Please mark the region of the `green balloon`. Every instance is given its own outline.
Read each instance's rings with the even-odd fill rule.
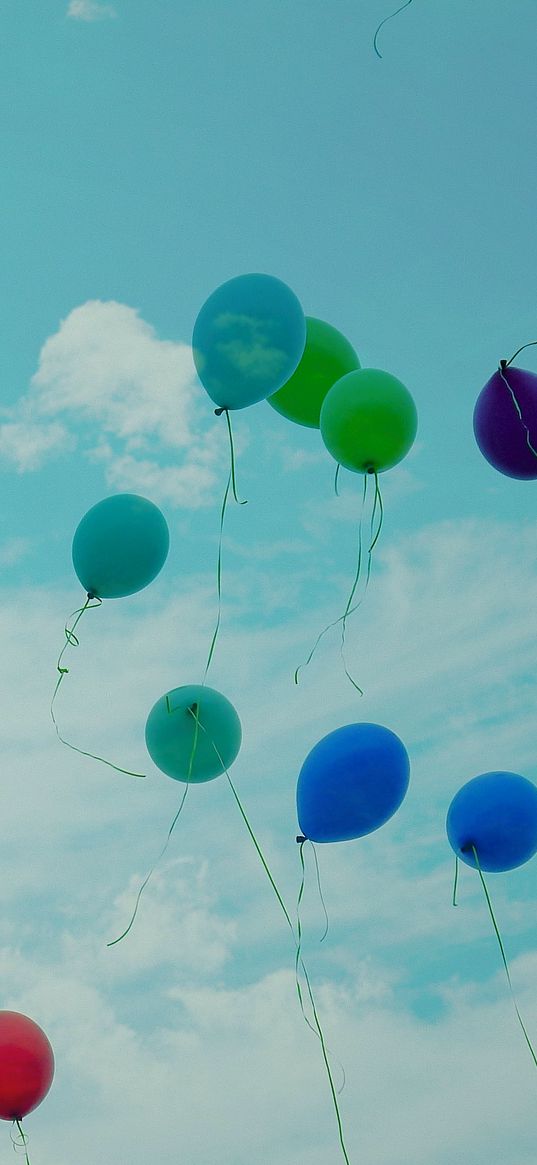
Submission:
[[[417,413],[413,398],[402,382],[389,373],[375,369],[359,369],[344,376],[329,390],[322,407],[320,426],[322,438],[328,450],[338,463],[348,469],[363,473],[374,471],[379,473],[391,468],[404,458],[412,446],[417,430]]]
[[[337,380],[349,372],[360,368],[360,361],[351,344],[337,329],[321,320],[306,316],[306,343],[303,355],[295,371],[286,383],[276,392],[267,398],[269,404],[286,418],[304,426],[319,428],[321,407],[328,392]]]
[[[171,778],[188,783],[202,783],[213,779],[223,773],[233,763],[240,749],[242,735],[240,719],[232,704],[221,693],[204,685],[185,685],[168,692],[155,703],[147,719],[145,732],[146,746],[155,765]]]

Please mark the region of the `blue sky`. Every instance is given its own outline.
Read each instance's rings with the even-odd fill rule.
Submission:
[[[463,870],[458,910],[451,908],[452,856],[444,832],[445,812],[456,789],[476,773],[503,767],[537,780],[534,746],[537,582],[535,487],[496,475],[474,446],[471,419],[476,395],[502,358],[537,336],[534,131],[536,11],[531,0],[415,3],[382,29],[378,60],[371,39],[391,5],[375,2],[113,0],[5,0],[1,12],[2,214],[1,475],[3,854],[0,924],[3,1006],[25,1011],[44,1025],[56,1049],[57,1073],[52,1092],[27,1123],[36,1165],[157,1160],[202,1165],[331,1165],[341,1160],[321,1057],[297,1010],[292,943],[224,780],[192,790],[166,857],[148,886],[134,930],[119,947],[105,948],[126,924],[139,883],[158,853],[182,790],[151,765],[143,747],[144,720],[157,697],[171,687],[200,680],[215,619],[218,514],[228,466],[225,432],[194,375],[188,342],[200,304],[221,281],[246,271],[267,271],[289,282],[307,313],[327,320],[347,334],[365,364],[387,369],[409,386],[419,411],[418,441],[405,463],[382,477],[386,516],[366,603],[349,629],[349,658],[366,695],[360,700],[340,671],[337,640],[327,637],[297,689],[291,679],[321,627],[341,612],[354,571],[361,480],[345,473],[339,499],[333,495],[333,466],[316,432],[290,425],[263,402],[235,416],[240,491],[250,504],[229,509],[224,544],[224,623],[209,681],[233,701],[243,721],[244,743],[232,773],[289,905],[300,885],[294,800],[297,773],[312,744],[334,727],[360,719],[386,724],[404,739],[413,765],[409,794],[385,828],[355,843],[318,847],[331,930],[320,947],[323,919],[310,867],[304,910],[307,958],[330,1046],[345,1068],[347,1083],[340,1100],[351,1160],[374,1165],[447,1165],[461,1150],[473,1165],[534,1165],[535,1127],[533,1067],[516,1024],[479,883]],[[54,737],[48,710],[64,619],[81,598],[69,551],[78,519],[99,498],[123,489],[143,493],[162,507],[172,531],[169,561],[150,589],[87,615],[58,705],[60,725],[69,739],[148,773],[139,783],[62,749]],[[537,1033],[534,865],[489,878],[520,1004],[532,1033]]]

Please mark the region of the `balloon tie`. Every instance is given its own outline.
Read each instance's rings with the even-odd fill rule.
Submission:
[[[516,1014],[527,1045],[535,1065],[537,1068],[537,1056],[529,1037],[518,1006],[512,983],[508,964],[504,946],[494,912],[491,900],[484,876],[481,868],[477,851],[475,845],[472,844],[471,847],[483,889],[499,947],[503,964]]]
[[[121,773],[138,778],[145,778],[144,774],[125,769],[98,755],[74,745],[65,739],[60,731],[54,711],[54,707],[59,690],[64,678],[69,672],[69,668],[62,666],[62,658],[68,646],[76,647],[80,645],[75,630],[83,615],[88,610],[102,605],[102,599],[89,591],[84,606],[76,610],[69,616],[64,629],[66,641],[58,657],[56,666],[58,677],[53,693],[50,706],[50,713],[57,737],[63,745],[83,756],[93,759]],[[68,625],[70,619],[74,619],[72,626]]]
[[[168,848],[175,826],[182,811],[191,782],[193,766],[198,744],[200,723],[199,718],[199,703],[195,703],[185,711],[194,717],[195,725],[193,743],[190,756],[185,789],[182,796],[178,809],[169,828],[165,843],[153,865],[140,887],[136,899],[134,909],[127,927],[116,939],[107,943],[107,947],[112,947],[121,941],[130,931],[136,918],[141,898],[144,890],[151,878],[155,870]],[[167,713],[172,714],[181,709],[172,707],[167,693],[166,698]]]
[[[200,728],[209,739],[225,774],[233,796],[246,827],[284,916],[291,931],[296,947],[298,943],[297,935],[291,917],[276,883],[231,777],[219,750],[216,744],[204,726],[200,722]],[[314,1030],[319,1039],[328,1078],[338,1129],[340,1146],[346,1165],[351,1165],[345,1145],[342,1122],[337,1099],[337,1094],[329,1061],[327,1048],[317,1010],[309,976],[302,956],[300,953],[300,964],[305,981],[314,1019]],[[301,987],[297,979],[297,989],[302,1012],[307,1023],[311,1026],[306,1018]]]
[[[13,1121],[13,1125],[10,1131],[10,1135],[13,1147],[15,1152],[22,1151],[25,1156],[26,1165],[30,1165],[30,1162],[27,1148],[29,1141],[28,1135],[24,1131],[20,1119],[16,1118]],[[14,1125],[18,1129],[17,1133],[14,1132]]]
[[[378,51],[377,42],[378,34],[385,23],[392,19],[407,7],[408,7],[413,0],[406,0],[399,8],[381,21],[376,30],[373,41],[373,46],[376,53],[379,58],[382,59],[382,54]]]
[[[505,370],[518,353],[515,353],[510,361],[500,361],[499,368],[500,376],[509,391],[516,409],[519,419],[525,431],[527,445],[535,457],[537,457],[537,451],[534,447],[531,441],[529,429],[522,416],[522,412],[518,400],[512,387],[509,383],[505,375]],[[522,346],[525,347],[530,346],[530,344]]]
[[[455,864],[454,877],[452,899],[452,904],[455,908],[458,905],[457,900],[457,896],[459,873],[459,861],[458,856],[459,855],[455,854]]]

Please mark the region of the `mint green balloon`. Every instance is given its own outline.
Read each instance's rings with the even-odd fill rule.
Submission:
[[[145,736],[147,749],[155,765],[171,778],[188,783],[202,783],[218,777],[233,763],[240,749],[242,734],[239,716],[228,699],[217,691],[204,685],[185,685],[167,692],[153,706],[146,722]],[[196,715],[199,723],[196,728]]]
[[[353,347],[343,334],[331,325],[314,317],[306,317],[306,345],[301,359],[295,371],[282,388],[267,398],[269,405],[288,419],[304,426],[319,428],[321,407],[328,392],[337,380],[349,372],[360,368],[360,361]]]
[[[375,471],[379,473],[391,468],[404,458],[413,444],[417,430],[417,413],[413,398],[402,382],[387,372],[368,368],[351,372],[344,376],[330,389],[322,405],[320,423],[321,436],[328,450],[338,463],[348,469],[362,473]]]

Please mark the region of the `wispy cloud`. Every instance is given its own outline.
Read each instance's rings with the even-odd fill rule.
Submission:
[[[48,459],[79,447],[85,455],[102,463],[108,484],[120,489],[139,488],[141,480],[149,484],[154,499],[193,508],[205,503],[214,482],[213,469],[217,461],[222,429],[213,424],[210,441],[204,428],[212,417],[211,409],[203,409],[203,396],[196,383],[190,346],[160,339],[152,326],[143,320],[134,308],[112,301],[89,301],[73,310],[44,345],[29,389],[14,407],[0,412],[0,456],[22,473],[40,468]]]
[[[112,5],[99,3],[97,0],[70,0],[66,15],[69,18],[86,22],[93,22],[101,20],[115,18],[117,15],[117,11]]]

